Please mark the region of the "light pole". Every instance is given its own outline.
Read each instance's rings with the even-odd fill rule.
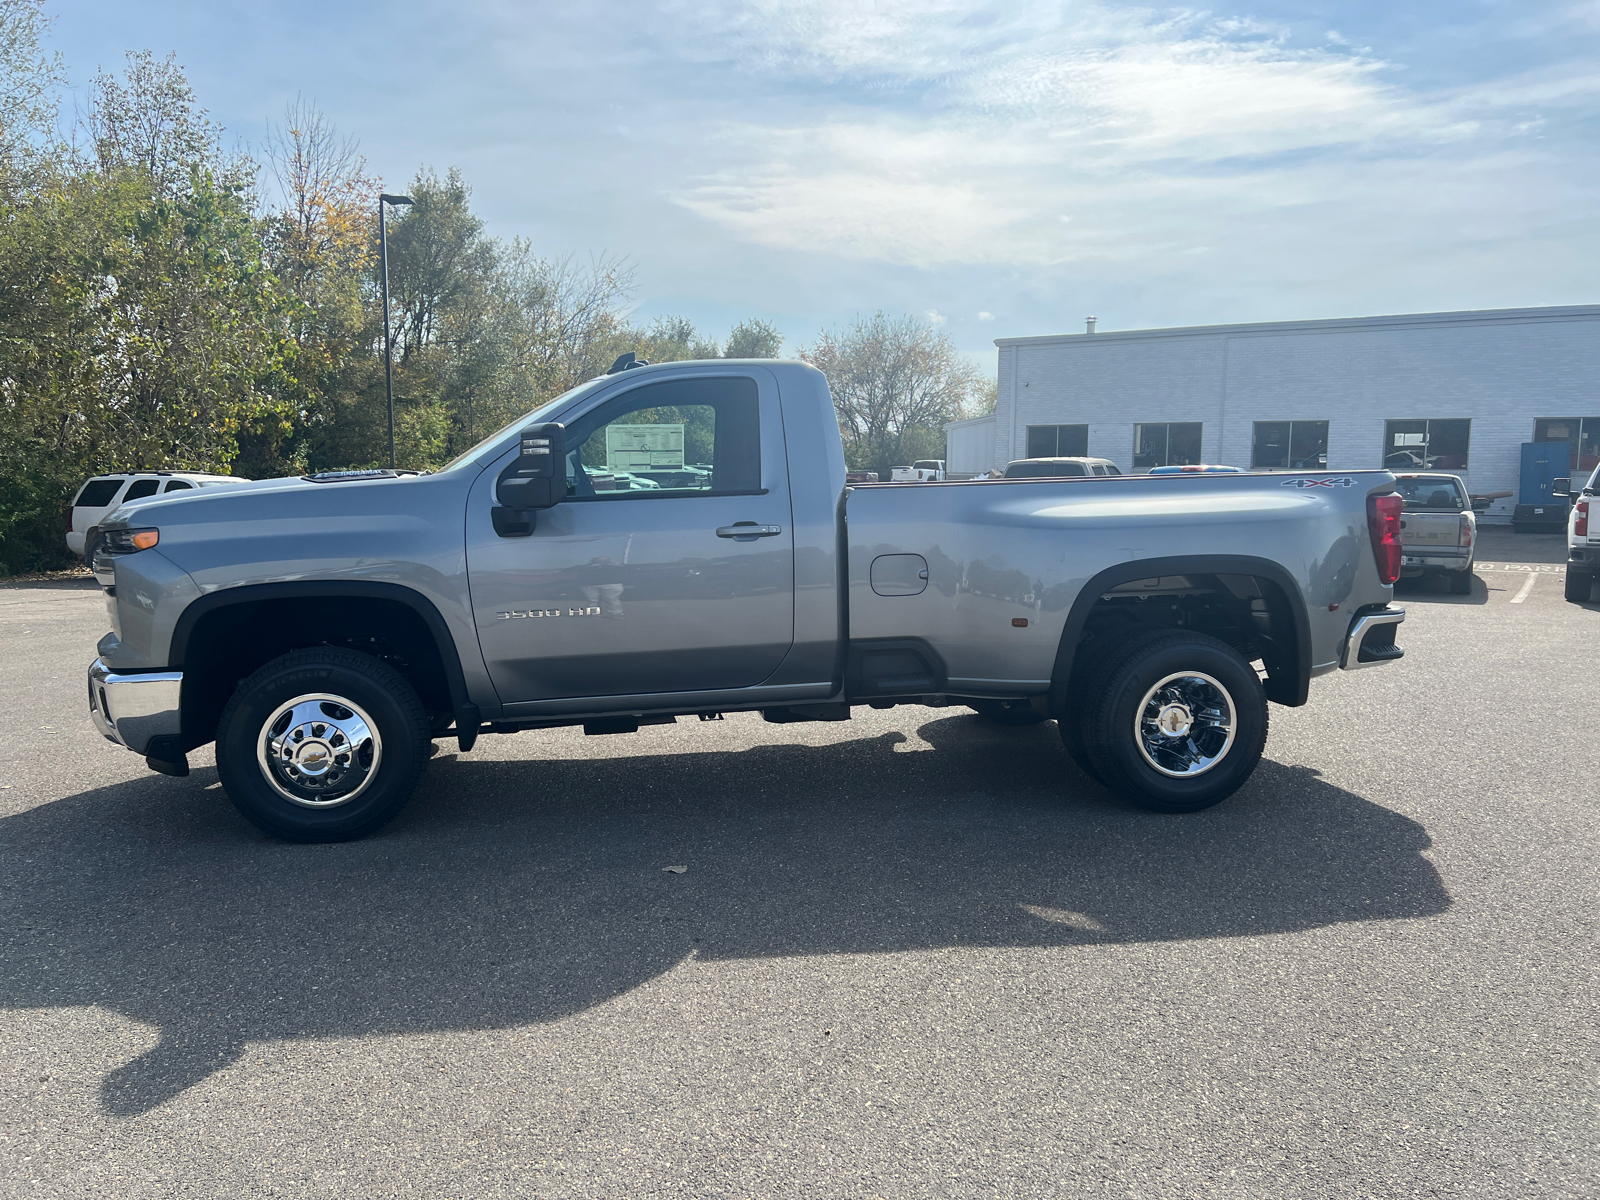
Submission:
[[[388,428],[388,445],[391,471],[396,469],[394,426],[394,404],[392,388],[392,334],[389,316],[389,297],[385,205],[408,206],[415,202],[407,196],[382,193],[379,198],[380,246],[383,317],[385,337],[385,370]]]

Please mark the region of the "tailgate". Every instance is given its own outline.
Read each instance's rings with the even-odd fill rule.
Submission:
[[[1459,546],[1462,521],[1459,513],[1438,513],[1407,511],[1401,517],[1401,541],[1404,549],[1413,551],[1431,548],[1455,548]]]

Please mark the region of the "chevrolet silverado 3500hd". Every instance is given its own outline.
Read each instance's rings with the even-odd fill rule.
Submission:
[[[622,733],[682,716],[758,710],[771,722],[848,719],[852,705],[965,704],[1005,725],[1056,719],[1066,747],[1085,772],[1145,808],[1183,812],[1216,804],[1247,780],[1263,751],[1269,704],[1304,705],[1314,676],[1398,660],[1392,586],[1401,569],[1400,502],[1389,471],[1059,478],[848,487],[835,412],[822,374],[799,362],[716,361],[619,369],[560,396],[433,473],[349,472],[254,483],[121,506],[104,520],[94,568],[106,591],[112,626],[87,674],[91,714],[101,732],[167,774],[186,774],[188,752],[211,741],[227,795],[261,829],[290,840],[360,838],[394,815],[416,787],[435,738],[453,735],[465,753],[482,733],[582,724],[589,733]],[[601,490],[595,478],[644,472],[668,482],[650,490]]]

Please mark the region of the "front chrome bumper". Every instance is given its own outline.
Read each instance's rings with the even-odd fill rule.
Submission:
[[[116,674],[97,657],[88,669],[88,686],[91,717],[97,729],[110,741],[141,754],[146,754],[152,739],[162,736],[177,736],[180,732],[181,672],[164,671],[129,674]]]
[[[1339,664],[1342,670],[1360,669],[1398,660],[1405,654],[1393,641],[1398,627],[1405,620],[1405,609],[1395,607],[1387,607],[1358,615],[1352,623],[1343,647]]]

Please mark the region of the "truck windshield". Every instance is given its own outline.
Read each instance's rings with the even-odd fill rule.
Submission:
[[[1401,478],[1396,485],[1402,497],[1404,510],[1413,511],[1423,510],[1460,512],[1469,507],[1456,479],[1442,477],[1436,478]]]
[[[440,469],[439,473],[450,471],[470,462],[496,442],[507,437],[522,426],[544,420],[546,416],[586,391],[599,387],[608,381],[608,377],[600,376],[577,386],[554,398],[532,411],[516,418],[454,458]]]

